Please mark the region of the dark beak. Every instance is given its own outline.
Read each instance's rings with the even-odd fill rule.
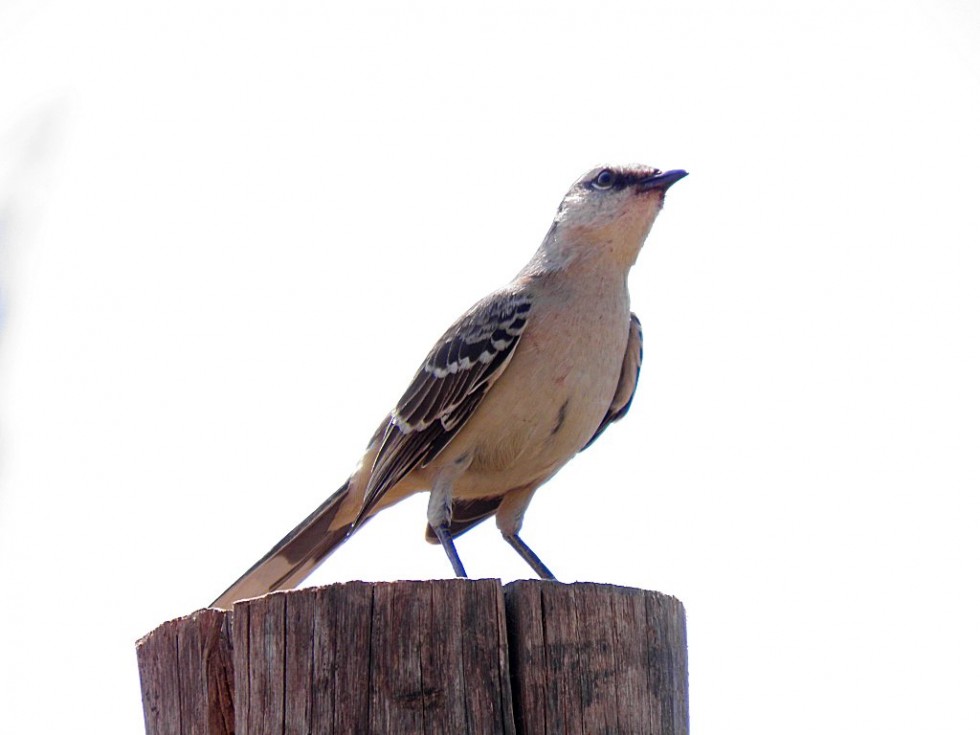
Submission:
[[[642,192],[658,189],[665,192],[669,187],[681,179],[687,176],[688,172],[681,170],[672,170],[665,172],[659,172],[643,179],[638,182],[637,187],[637,191]]]

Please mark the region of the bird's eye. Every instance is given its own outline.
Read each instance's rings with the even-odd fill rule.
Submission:
[[[595,177],[592,183],[594,188],[600,190],[605,190],[612,187],[615,178],[613,173],[609,170],[603,170]]]

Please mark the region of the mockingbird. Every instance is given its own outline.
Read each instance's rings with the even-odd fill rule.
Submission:
[[[429,490],[427,540],[442,545],[457,576],[466,576],[452,539],[493,515],[501,534],[542,579],[555,577],[519,536],[523,516],[535,491],[630,408],[642,357],[641,323],[630,310],[627,276],[663,204],[666,189],[688,174],[640,166],[595,168],[576,181],[563,200],[538,252],[510,283],[479,301],[452,325],[429,352],[404,395],[378,428],[349,480],[211,604],[227,609],[237,600],[295,586],[374,514],[414,493]]]

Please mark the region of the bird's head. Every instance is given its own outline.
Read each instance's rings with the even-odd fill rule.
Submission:
[[[563,251],[574,249],[578,255],[587,252],[607,255],[627,266],[631,266],[663,205],[665,192],[672,185],[688,174],[684,170],[663,171],[645,166],[600,166],[588,172],[575,182],[561,203],[549,234],[554,246]]]

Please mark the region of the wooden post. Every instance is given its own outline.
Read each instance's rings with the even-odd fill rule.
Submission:
[[[687,661],[684,610],[679,600],[658,593],[606,585],[521,581],[502,587],[497,580],[458,580],[369,584],[356,582],[272,594],[238,603],[230,613],[209,609],[162,625],[137,643],[147,735],[226,735],[392,733],[464,733],[512,735],[622,733],[660,735],[688,735]]]

